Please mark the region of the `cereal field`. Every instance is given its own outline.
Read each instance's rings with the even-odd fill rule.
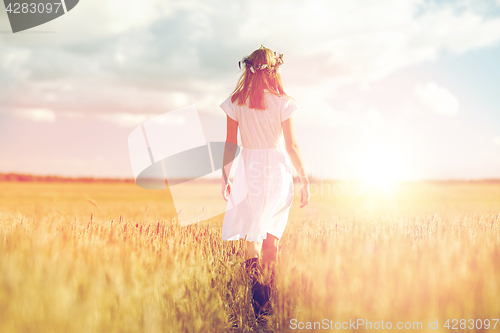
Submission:
[[[222,215],[189,227],[180,227],[176,222],[174,209],[166,191],[144,190],[132,184],[2,182],[0,190],[0,332],[221,332],[354,331],[352,322],[362,323],[356,332],[379,332],[396,329],[399,322],[404,331],[429,331],[430,323],[438,325],[434,332],[455,331],[444,326],[448,319],[451,329],[456,319],[458,331],[500,331],[494,320],[500,317],[500,183],[410,183],[394,185],[391,193],[372,189],[357,193],[350,191],[330,191],[330,183],[311,188],[313,195],[310,205],[299,210],[297,196],[290,212],[289,223],[280,244],[278,286],[278,297],[273,300],[273,314],[265,324],[256,322],[244,279],[242,242],[223,243],[220,239]],[[197,185],[186,200],[206,200],[202,186],[220,186],[216,184]]]

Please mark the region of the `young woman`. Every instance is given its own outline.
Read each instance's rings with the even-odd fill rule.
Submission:
[[[270,291],[274,280],[274,267],[277,260],[278,244],[286,226],[294,193],[291,163],[296,169],[301,181],[301,208],[308,204],[310,197],[309,181],[305,172],[299,148],[295,139],[293,125],[293,114],[297,109],[295,101],[284,93],[279,68],[283,63],[282,56],[262,46],[240,62],[245,68],[234,91],[220,106],[227,115],[227,133],[222,182],[222,195],[228,203],[223,223],[222,240],[234,240],[245,239],[245,249],[246,263],[252,288],[252,301],[257,316],[269,308]],[[242,151],[233,182],[229,182],[229,175],[237,147],[237,137],[238,127],[240,131]]]

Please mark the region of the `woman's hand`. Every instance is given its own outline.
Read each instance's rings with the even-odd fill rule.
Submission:
[[[222,190],[221,190],[223,197],[226,202],[228,201],[230,192],[231,192],[231,188],[232,184],[230,180],[228,178],[227,185],[226,183],[223,178],[222,180]]]
[[[302,208],[308,204],[310,200],[311,195],[310,192],[309,183],[307,182],[308,183],[303,183],[300,189],[301,197],[301,203],[300,208]]]

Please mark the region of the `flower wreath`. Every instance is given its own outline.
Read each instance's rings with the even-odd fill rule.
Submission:
[[[284,63],[283,58],[283,54],[280,54],[276,52],[274,52],[274,57],[275,55],[276,62],[275,66],[269,66],[266,64],[253,64],[253,62],[248,58],[250,57],[245,57],[238,63],[239,65],[240,70],[241,68],[241,63],[244,63],[245,67],[250,70],[250,72],[254,74],[257,73],[261,73],[265,71],[270,74],[275,74],[280,73],[280,69],[279,67]],[[261,48],[265,48],[262,45]]]

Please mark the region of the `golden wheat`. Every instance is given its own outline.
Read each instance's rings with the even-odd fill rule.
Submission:
[[[165,192],[144,190],[128,184],[0,183],[0,332],[215,332],[294,331],[291,322],[312,323],[327,320],[333,324],[360,319],[376,322],[422,322],[426,332],[429,321],[439,321],[439,331],[448,331],[443,325],[447,319],[492,319],[500,317],[500,184],[406,184],[395,187],[392,195],[369,191],[362,195],[317,193],[306,208],[292,207],[289,223],[280,244],[278,284],[278,295],[273,301],[273,314],[265,326],[255,321],[242,266],[244,256],[242,242],[222,242],[220,231],[222,214],[199,225],[181,227],[176,224],[175,211]],[[204,200],[200,191],[193,191],[190,200]]]

